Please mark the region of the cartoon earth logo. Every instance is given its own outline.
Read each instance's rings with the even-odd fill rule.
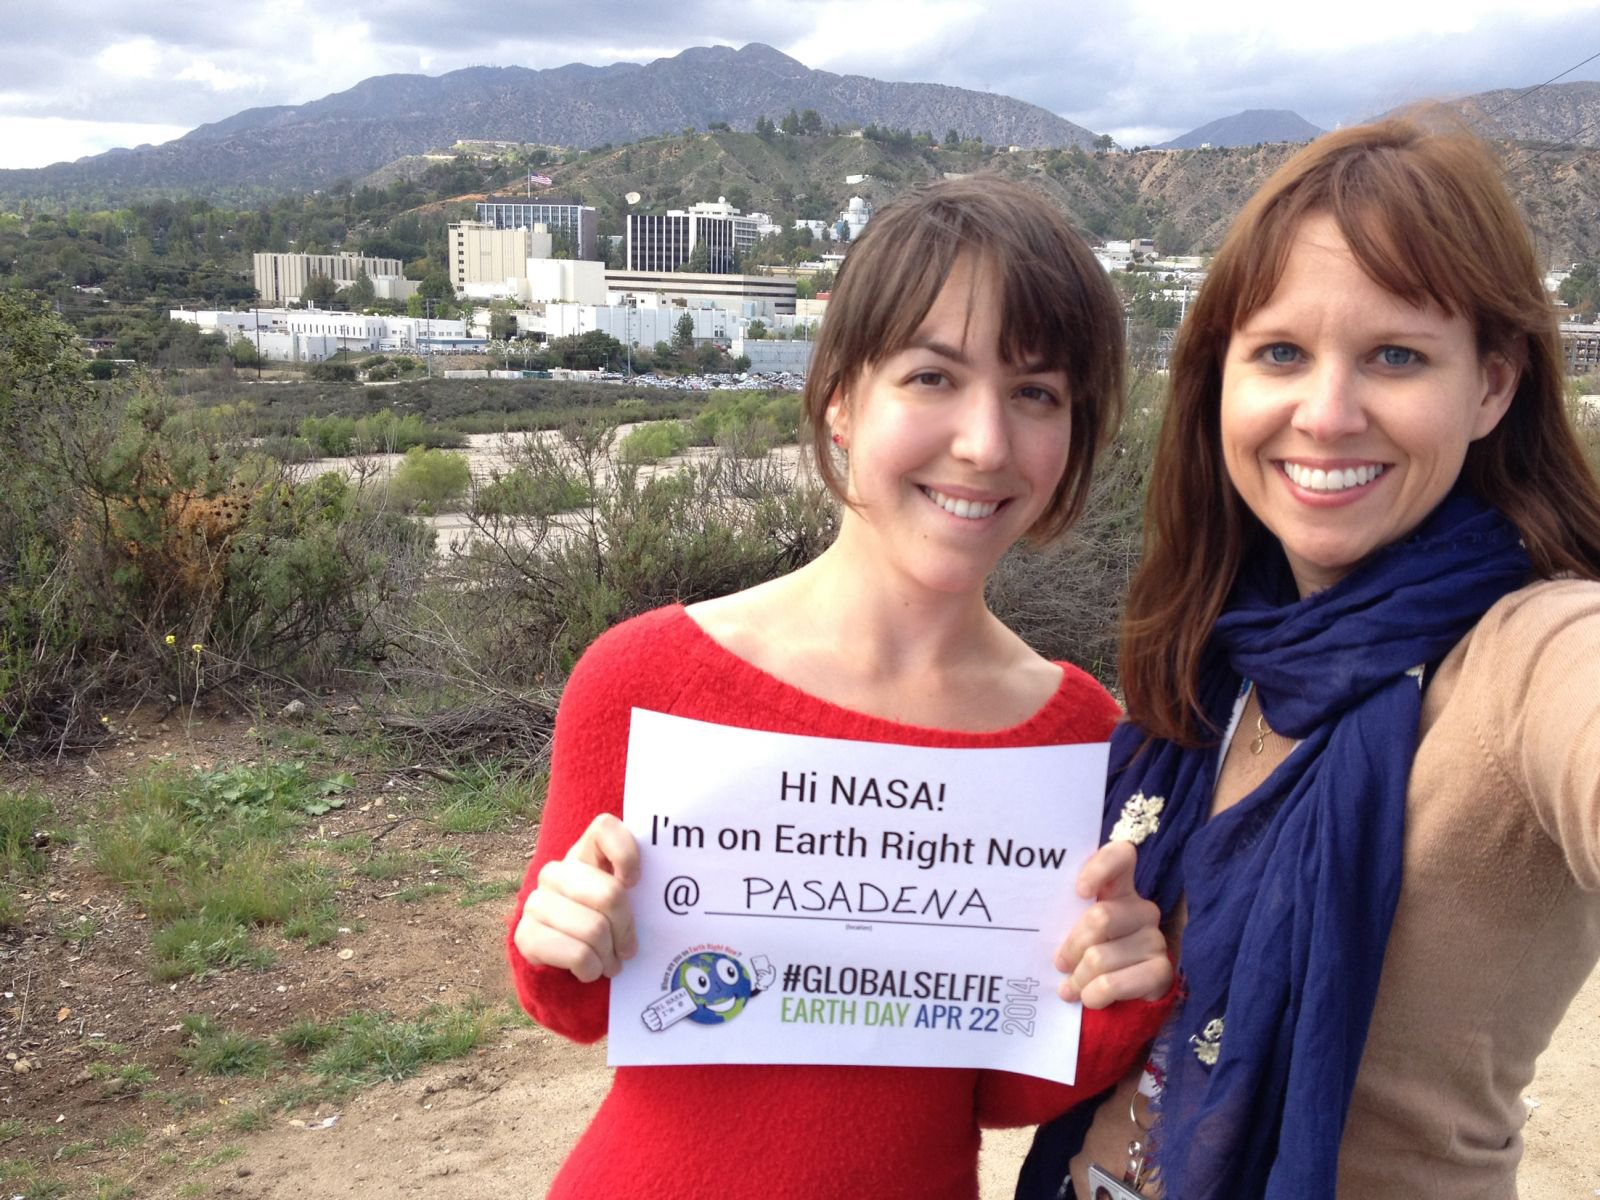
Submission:
[[[694,1004],[694,1011],[687,1014],[689,1020],[708,1025],[724,1023],[738,1016],[753,993],[753,983],[747,968],[737,959],[717,952],[703,951],[691,955],[679,965],[675,976],[678,986],[686,990]]]

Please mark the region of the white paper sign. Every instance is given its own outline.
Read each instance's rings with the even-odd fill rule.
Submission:
[[[743,730],[634,709],[628,752],[623,818],[641,846],[641,882],[630,892],[641,950],[612,983],[608,1059],[611,1064],[795,1063],[999,1068],[1070,1083],[1074,1080],[1081,1009],[1058,998],[1052,955],[1087,904],[1074,894],[1077,873],[1098,842],[1107,745],[964,749],[914,747]]]

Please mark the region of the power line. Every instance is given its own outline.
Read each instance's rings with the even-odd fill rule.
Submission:
[[[1591,56],[1545,81],[1526,90],[1486,113],[1485,117],[1493,117],[1506,108],[1521,101],[1536,92],[1568,75],[1600,57],[1600,50]]]

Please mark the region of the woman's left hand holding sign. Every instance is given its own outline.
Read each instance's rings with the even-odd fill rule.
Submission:
[[[1077,922],[1055,955],[1055,968],[1067,974],[1057,990],[1065,1001],[1081,1001],[1086,1008],[1099,1009],[1125,999],[1158,1000],[1170,990],[1174,974],[1157,904],[1140,897],[1134,887],[1135,847],[1127,841],[1114,841],[1102,846],[1092,855],[1080,873],[1077,884],[1078,895],[1096,900]]]

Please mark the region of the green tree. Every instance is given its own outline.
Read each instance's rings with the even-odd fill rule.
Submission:
[[[800,117],[795,109],[791,108],[780,121],[780,128],[787,136],[798,136],[801,131]]]
[[[337,297],[338,289],[336,284],[329,276],[315,275],[310,278],[302,291],[300,298],[308,307],[324,308]]]
[[[1097,151],[1107,151],[1115,148],[1116,143],[1113,137],[1108,134],[1101,134],[1094,139],[1093,146]]]
[[[943,144],[945,148],[952,149],[958,148],[961,139],[959,134],[955,128],[951,127],[946,132]]]
[[[712,270],[708,245],[703,241],[699,241],[687,258],[677,269],[684,272],[691,272],[706,273]]]
[[[1579,318],[1591,318],[1600,308],[1600,273],[1594,263],[1576,264],[1567,277],[1560,285],[1558,293],[1561,300],[1571,308]]]
[[[489,324],[489,337],[500,342],[516,337],[518,328],[510,303],[506,301],[494,301],[491,305]]]
[[[756,319],[751,321],[745,332],[745,337],[750,340],[762,340],[768,337],[768,331],[763,321]]]
[[[757,136],[765,140],[770,140],[776,132],[775,127],[769,118],[764,114],[759,114],[755,121],[754,130]]]
[[[376,300],[375,287],[364,268],[359,271],[355,280],[347,290],[346,298],[350,308],[354,311],[363,311]]]
[[[815,109],[807,108],[801,112],[799,120],[801,131],[807,135],[817,135],[822,133],[824,128],[822,119]]]
[[[680,316],[675,326],[672,341],[672,350],[680,354],[685,354],[693,348],[694,340],[694,321],[692,315],[686,312]]]
[[[448,276],[444,271],[434,268],[426,272],[419,285],[418,294],[425,299],[446,300],[454,301],[455,295],[454,289]]]

